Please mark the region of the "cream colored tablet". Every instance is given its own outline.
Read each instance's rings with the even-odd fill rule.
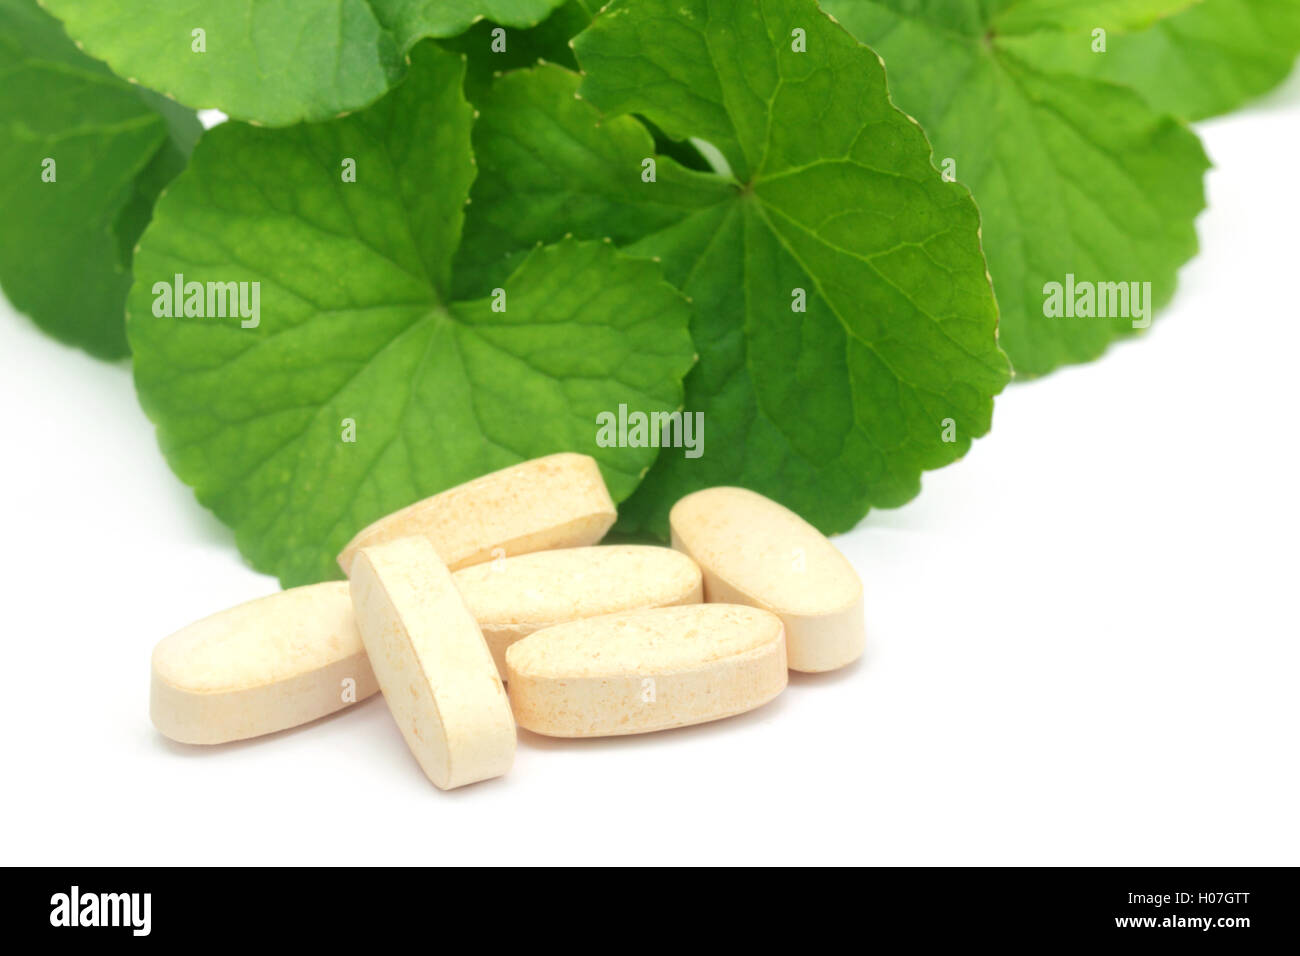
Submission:
[[[195,744],[215,744],[257,736],[306,723],[341,709],[376,692],[378,688],[356,627],[347,582],[331,582],[292,589],[231,608],[196,622],[162,640],[153,651],[150,716],[157,729],[173,740]]]
[[[788,680],[783,627],[778,617],[758,609],[738,605],[700,604],[624,613],[588,619],[541,630],[513,644],[506,652],[510,699],[518,725],[541,734],[562,737],[586,737],[634,734],[700,723],[749,711],[771,700],[783,690]]]
[[[596,463],[590,456],[565,453],[532,460],[486,475],[416,503],[375,522],[357,534],[337,558],[346,574],[358,549],[413,535],[427,536],[451,571],[492,559],[543,550],[591,545],[599,541],[616,519],[616,511]]]
[[[668,548],[648,546],[599,546],[540,552],[476,565],[454,573],[453,579],[480,626],[502,677],[506,676],[505,651],[513,643],[542,628],[604,614],[666,606],[699,603],[703,600],[701,572],[689,557]]]
[[[361,636],[386,701],[410,749],[429,779],[438,787],[448,789],[502,775],[511,767],[515,749],[515,726],[500,677],[478,627],[452,581],[451,575],[427,539],[418,536],[360,550],[352,566],[351,594]]]
[[[669,513],[673,546],[694,558],[704,573],[706,601],[749,604],[778,613],[785,625],[790,669],[819,673],[845,666],[860,657],[865,647],[863,592],[860,579],[845,557],[815,528],[793,512],[755,492],[740,488],[720,487],[696,492],[680,500]]]

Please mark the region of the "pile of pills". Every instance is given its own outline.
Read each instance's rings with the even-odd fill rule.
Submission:
[[[494,472],[389,515],[360,532],[338,557],[349,580],[295,588],[218,613],[163,639],[154,650],[150,711],[155,726],[170,739],[193,744],[215,744],[266,734],[315,720],[381,691],[412,753],[430,780],[444,790],[505,774],[513,763],[517,726],[552,737],[598,737],[664,730],[732,716],[766,704],[785,689],[788,669],[817,672],[840,668],[860,657],[865,645],[862,584],[844,556],[805,520],[761,495],[739,488],[711,488],[683,497],[670,512],[673,548],[598,544],[618,516],[593,458],[560,453]]]

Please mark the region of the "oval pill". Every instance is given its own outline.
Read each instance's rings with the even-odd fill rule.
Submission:
[[[193,744],[216,744],[271,733],[323,717],[375,693],[378,688],[358,632],[346,582],[328,582],[288,590],[227,609],[190,625],[159,642],[152,655],[150,716],[157,729],[170,739]]]
[[[862,583],[852,565],[824,535],[794,512],[761,495],[743,488],[721,487],[698,491],[679,500],[670,512],[672,545],[697,561],[704,575],[706,601],[747,604],[777,613],[785,625],[789,666],[799,672],[822,672],[842,667],[857,659],[866,647]]]
[[[430,780],[442,790],[502,775],[510,769],[515,751],[515,725],[499,675],[479,629],[432,544],[421,536],[362,549],[352,564],[350,587],[358,627],[384,698],[413,755]]]
[[[561,737],[592,737],[642,733],[700,723],[739,714],[769,702],[785,688],[788,678],[783,625],[777,617],[760,609],[736,605],[699,604],[615,614],[573,622],[541,630],[511,645],[506,653],[509,697],[518,725],[539,734]]]
[[[539,630],[562,623],[611,613],[667,606],[700,603],[703,599],[701,571],[692,559],[669,548],[635,545],[586,547],[538,552],[472,566],[455,573],[452,577],[480,627],[502,677],[506,676],[505,652],[511,644]]]
[[[347,575],[358,549],[416,535],[427,537],[448,569],[455,570],[492,559],[543,550],[591,545],[601,540],[618,516],[595,460],[587,455],[564,453],[531,460],[488,474],[418,502],[374,522],[356,535],[340,554],[337,561]]]

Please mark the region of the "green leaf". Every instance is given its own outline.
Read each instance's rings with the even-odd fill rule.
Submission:
[[[610,237],[632,254],[660,258],[668,277],[696,302],[692,331],[701,359],[687,381],[686,410],[704,413],[703,456],[688,459],[681,449],[666,448],[642,486],[622,509],[622,529],[665,533],[667,509],[684,493],[710,485],[741,484],[781,500],[829,533],[851,528],[870,506],[897,506],[917,494],[921,471],[950,463],[989,428],[993,399],[1009,374],[995,338],[996,314],[979,245],[977,213],[965,188],[941,181],[922,131],[889,103],[879,60],[804,0],[640,0],[607,8],[574,43],[586,81],[555,66],[504,76],[483,101],[474,141],[481,171],[473,195],[461,268],[487,282],[510,269],[519,250],[570,231],[581,237]],[[660,154],[654,183],[642,182],[643,160],[654,157],[654,140],[630,113],[644,115],[673,139],[696,137],[717,147],[729,174],[695,172]],[[805,30],[807,53],[792,51],[794,29]],[[806,293],[806,312],[794,311],[796,288]],[[953,441],[943,441],[946,420],[954,422]]]
[[[456,36],[484,17],[512,27],[534,27],[564,0],[194,0],[40,0],[92,54],[105,60],[117,73],[195,108],[219,108],[233,118],[272,126],[327,119],[364,107],[380,97],[405,75],[405,54],[421,38]],[[202,52],[195,31],[201,31]]]
[[[553,241],[569,233],[585,238],[610,238],[621,246],[679,223],[698,212],[731,202],[736,196],[735,185],[715,175],[699,174],[660,156],[656,184],[641,183],[641,162],[656,152],[646,127],[627,117],[603,123],[593,107],[576,96],[580,78],[565,69],[549,66],[506,74],[479,98],[480,116],[472,134],[479,170],[455,272],[459,294],[502,281],[536,243]]]
[[[408,49],[420,39],[428,37],[451,37],[459,35],[481,20],[508,27],[535,27],[565,0],[369,0],[380,20],[394,33],[403,49]]]
[[[658,449],[597,447],[596,415],[626,405],[649,412],[674,410],[682,404],[681,380],[693,362],[688,306],[652,263],[620,256],[609,244],[570,240],[533,250],[500,282],[458,297],[451,294],[451,264],[474,171],[470,142],[472,111],[462,95],[463,58],[427,44],[415,49],[407,82],[368,110],[331,122],[271,131],[230,122],[210,130],[162,201],[137,254],[128,323],[139,395],[171,467],[236,534],[239,547],[256,567],[277,574],[287,586],[338,576],[334,556],[356,531],[378,517],[462,481],[525,459],[565,449],[595,456],[616,500],[630,494]],[[245,329],[240,318],[166,317],[154,284],[173,284],[178,273],[188,282],[260,282],[260,323]],[[493,311],[493,288],[504,288],[506,311]],[[343,161],[356,162],[356,182],[343,182]],[[348,419],[355,425],[355,442],[343,441]]]
[[[986,6],[986,26],[992,23],[997,34],[1001,36],[1048,31],[1090,31],[1098,26],[1113,30],[1141,29],[1170,15],[1186,9],[1201,0],[1001,0]],[[906,3],[893,4],[897,10],[910,12]]]
[[[136,90],[75,49],[58,24],[29,0],[0,0],[0,206],[7,222],[0,232],[0,285],[16,309],[27,314],[45,331],[98,357],[115,358],[128,354],[122,310],[130,280],[131,254],[159,192],[184,164],[185,153],[198,131],[194,116],[169,107],[166,116]]]
[[[1209,164],[1196,137],[1176,119],[1154,112],[1130,89],[1022,59],[997,18],[979,19],[973,2],[959,4],[968,11],[968,31],[956,32],[937,26],[956,5],[954,0],[825,0],[824,6],[858,38],[872,45],[885,59],[895,102],[921,122],[934,142],[937,156],[954,161],[956,178],[970,186],[982,213],[984,246],[1001,312],[1000,339],[1019,375],[1036,375],[1099,356],[1114,339],[1131,334],[1148,319],[1126,315],[1098,318],[1050,317],[1044,313],[1047,283],[1065,284],[1069,275],[1082,282],[1150,282],[1153,309],[1172,297],[1178,267],[1196,252],[1194,220],[1204,206],[1202,176]],[[1055,10],[1060,4],[1025,1],[1006,10],[1021,25],[1032,23],[1034,9]],[[1062,31],[1048,30],[1021,35],[1063,38]]]
[[[1300,3],[1295,0],[1205,0],[1176,15],[1160,19],[1144,29],[1129,31],[1103,21],[1094,25],[1108,28],[1106,53],[1094,54],[1088,41],[1072,35],[1008,38],[1007,47],[1026,60],[1049,67],[1067,64],[1072,71],[1134,87],[1155,109],[1194,120],[1225,113],[1279,84],[1291,71],[1300,52]]]

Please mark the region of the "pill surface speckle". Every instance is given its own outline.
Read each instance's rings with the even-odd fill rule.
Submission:
[[[824,535],[793,512],[763,496],[743,488],[719,487],[696,492],[681,499],[669,513],[673,546],[693,558],[703,570],[706,601],[754,605],[776,613],[785,624],[790,668],[798,671],[821,672],[843,667],[860,657],[865,647],[863,591],[860,579],[850,563]]]
[[[359,532],[338,556],[339,564],[347,574],[358,549],[411,536],[425,536],[445,563],[452,571],[493,559],[544,550],[592,545],[600,540],[618,516],[595,460],[583,454],[562,453],[528,461],[488,474],[411,505],[377,521]]]
[[[515,752],[515,726],[499,674],[478,627],[454,584],[450,573],[426,538],[416,536],[361,550],[353,563],[350,584],[357,623],[373,669],[390,710],[417,762],[436,786],[447,789],[502,775],[510,769]]]
[[[699,604],[703,599],[701,572],[693,560],[677,551],[655,546],[615,545],[538,552],[473,566],[454,573],[453,579],[480,626],[502,676],[506,676],[505,655],[508,646],[538,630],[558,624],[611,613],[683,604]]]
[[[372,695],[378,688],[357,629],[346,582],[330,582],[287,590],[225,610],[197,622],[163,639],[153,651],[150,714],[157,729],[171,739],[194,744],[215,744],[267,734],[311,721]]]
[[[785,688],[788,679],[783,626],[778,617],[760,609],[737,605],[697,604],[608,615],[546,628],[511,645],[506,654],[510,699],[518,725],[536,733],[561,737],[588,737],[632,734],[685,726],[739,714],[769,702]]]

